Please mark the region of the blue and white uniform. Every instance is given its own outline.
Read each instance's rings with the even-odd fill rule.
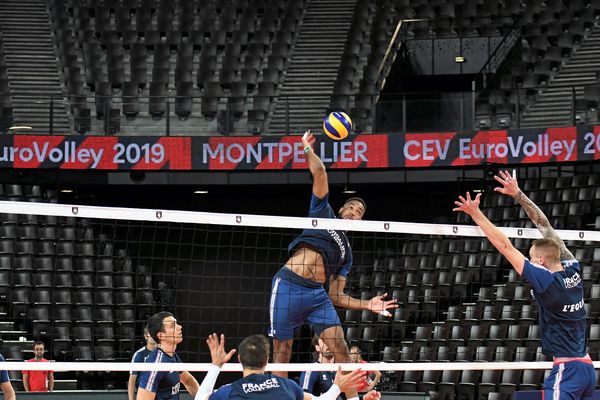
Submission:
[[[131,363],[144,363],[149,355],[151,354],[151,351],[145,346],[136,351],[132,357]],[[136,376],[136,380],[135,387],[139,387],[139,378],[138,371],[130,371],[130,375],[135,376]]]
[[[139,388],[144,389],[151,392],[156,393],[156,400],[178,400],[180,388],[180,371],[143,371],[139,373]],[[146,363],[181,363],[182,361],[177,354],[170,356],[158,347],[147,356]]]
[[[587,352],[587,333],[586,313],[584,305],[581,269],[579,262],[575,260],[561,261],[565,271],[551,272],[544,267],[525,260],[523,272],[523,277],[533,286],[533,294],[539,306],[539,316],[540,336],[543,354],[554,357],[554,366],[551,373],[544,383],[544,400],[560,400],[591,399],[595,386],[595,371],[591,360]]]
[[[10,382],[10,380],[9,375],[7,370],[0,370],[0,383],[5,383]],[[4,362],[6,361],[4,357],[0,354],[0,362]]]
[[[302,372],[299,378],[299,383],[305,393],[306,392],[318,396],[325,393],[330,389],[333,384],[335,378],[336,372],[326,371],[306,371]]]
[[[329,297],[322,284],[300,276],[283,266],[273,278],[270,305],[270,315],[271,325],[269,331],[269,335],[278,340],[286,340],[293,339],[295,330],[307,321],[313,331],[317,334],[330,327],[341,325],[338,315]],[[300,245],[315,250],[321,254],[325,268],[325,272],[327,283],[332,275],[336,275],[346,277],[352,265],[352,251],[345,232],[341,231],[318,229],[306,229],[289,245],[288,250],[291,257]],[[308,216],[318,218],[337,218],[328,201],[328,194],[321,199],[312,194]]]
[[[209,400],[240,400],[244,399],[261,400],[303,400],[304,396],[304,392],[297,383],[289,379],[269,374],[251,374],[232,383],[219,388],[217,391],[210,395]]]

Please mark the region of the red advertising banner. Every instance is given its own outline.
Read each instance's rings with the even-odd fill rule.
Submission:
[[[249,170],[291,170],[308,168],[299,136],[180,137],[59,136],[7,135],[0,137],[0,168],[122,170],[218,170],[222,171]],[[599,160],[600,156],[600,126],[578,126],[573,127],[464,132],[450,132],[370,134],[354,135],[342,141],[334,141],[322,135],[317,138],[314,149],[329,169],[407,168],[457,167],[478,165],[486,163],[509,164],[553,163]]]

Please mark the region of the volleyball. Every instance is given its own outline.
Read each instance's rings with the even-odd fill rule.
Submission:
[[[346,113],[342,112],[333,112],[328,114],[323,123],[323,130],[326,135],[332,139],[337,140],[342,140],[348,137],[349,134],[352,129],[352,122],[350,117]]]

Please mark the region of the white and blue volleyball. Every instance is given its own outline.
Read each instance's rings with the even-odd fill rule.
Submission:
[[[332,139],[337,140],[342,140],[348,137],[352,129],[352,120],[346,113],[337,111],[328,114],[324,121],[323,126],[323,130],[326,135]]]

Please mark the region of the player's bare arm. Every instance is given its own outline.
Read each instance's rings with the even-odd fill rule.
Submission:
[[[385,300],[387,293],[374,297],[368,301],[357,299],[347,295],[344,292],[345,286],[347,281],[345,277],[337,275],[333,275],[330,280],[330,286],[328,294],[332,301],[336,306],[348,309],[363,310],[369,310],[375,313],[381,313],[390,309],[394,309],[399,307],[395,300]]]
[[[558,235],[543,212],[530,198],[525,195],[519,187],[517,179],[507,171],[500,171],[498,175],[493,177],[503,186],[493,189],[498,192],[510,196],[521,205],[526,212],[528,216],[543,236],[545,238],[553,239],[559,244],[561,260],[567,260],[576,258],[567,248],[563,240]]]
[[[142,388],[138,388],[136,399],[137,400],[154,400],[156,397],[156,393],[147,390]]]
[[[302,142],[304,146],[304,151],[309,165],[309,169],[313,179],[313,191],[314,195],[321,199],[329,193],[328,181],[326,169],[321,159],[316,154],[313,149],[315,138],[313,134],[309,130],[304,133],[302,138]]]
[[[189,395],[195,396],[198,391],[199,385],[197,380],[187,371],[183,371],[180,375],[180,379],[181,383],[185,386],[186,390],[191,394]]]
[[[478,194],[475,199],[472,199],[468,191],[465,197],[459,195],[459,200],[454,202],[457,207],[452,210],[458,212],[463,212],[470,216],[480,228],[491,243],[502,255],[506,257],[516,271],[521,276],[523,272],[525,256],[518,250],[514,247],[509,239],[502,231],[492,224],[490,220],[483,214],[479,207],[481,194]]]
[[[0,388],[1,388],[4,395],[4,399],[7,400],[14,400],[16,399],[16,395],[11,383],[10,382],[5,382],[0,384]]]

